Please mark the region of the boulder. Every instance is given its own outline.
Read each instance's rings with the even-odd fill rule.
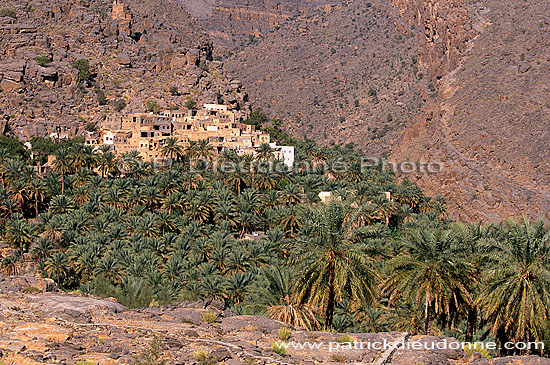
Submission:
[[[122,54],[118,54],[115,60],[116,63],[124,67],[131,67],[132,63],[130,56],[124,53],[120,53]]]

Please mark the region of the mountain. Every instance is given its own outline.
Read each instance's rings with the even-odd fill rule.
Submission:
[[[314,8],[290,18],[238,50],[227,60],[227,66],[242,79],[250,93],[252,103],[271,116],[282,118],[287,130],[296,135],[311,137],[324,144],[352,142],[372,158],[388,154],[391,161],[433,161],[443,166],[438,174],[406,174],[432,194],[441,194],[448,199],[451,216],[467,221],[485,220],[496,221],[510,215],[550,218],[550,158],[548,149],[550,134],[548,91],[549,71],[549,5],[545,3],[518,3],[511,1],[476,1],[400,0],[367,2],[351,0],[325,10]],[[233,8],[249,8],[248,1],[233,1]],[[231,39],[235,32],[226,32],[224,36]]]
[[[415,159],[421,156],[428,160],[441,160],[445,166],[441,174],[420,176],[417,181],[429,192],[440,192],[448,198],[454,215],[463,220],[495,221],[508,215],[544,216],[550,220],[550,106],[548,97],[550,74],[550,17],[550,3],[541,3],[485,0],[474,4],[463,1],[425,3],[418,9],[407,1],[395,4],[410,15],[403,18],[409,24],[426,24],[426,34],[420,39],[419,58],[430,70],[430,75],[440,95],[422,111],[414,125],[410,125],[393,147],[393,157],[399,160]],[[415,19],[408,6],[412,6],[421,17]]]
[[[211,42],[180,4],[170,0],[138,2],[84,1],[63,0],[53,3],[49,1],[3,1],[0,6],[0,105],[0,114],[4,116],[2,128],[22,137],[47,134],[57,131],[71,135],[83,130],[88,122],[96,123],[109,114],[126,107],[125,111],[145,111],[145,103],[154,101],[162,108],[181,108],[190,97],[197,102],[221,100],[246,113],[249,108],[246,94],[239,84],[226,75],[222,63],[213,61]]]
[[[193,17],[197,19],[212,40],[219,51],[227,53],[254,43],[269,33],[279,29],[282,25],[301,17],[306,16],[319,9],[329,12],[334,7],[340,5],[341,1],[327,0],[193,0],[187,0],[181,2]]]
[[[347,1],[301,0],[157,0],[138,2],[82,1],[64,0],[53,3],[39,0],[29,2],[3,1],[0,7],[0,131],[27,137],[61,131],[72,136],[116,111],[145,111],[147,102],[156,102],[162,108],[180,108],[191,98],[198,102],[217,101],[228,103],[245,118],[251,107],[262,109],[268,116],[282,118],[286,130],[297,136],[312,138],[323,144],[352,143],[369,157],[386,157],[391,161],[434,161],[442,166],[440,173],[403,175],[419,184],[430,194],[441,194],[448,199],[451,217],[467,221],[496,221],[509,215],[550,218],[549,85],[549,4],[490,0],[399,0]]]

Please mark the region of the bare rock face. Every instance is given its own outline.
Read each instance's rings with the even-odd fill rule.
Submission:
[[[32,276],[14,276],[8,277],[3,275],[0,279],[0,293],[17,292],[21,292],[26,291],[30,293],[33,292],[57,292],[57,284],[53,280],[46,278],[39,278]]]
[[[302,13],[287,20],[271,32],[238,49],[226,63],[243,81],[250,93],[252,102],[272,116],[282,118],[287,130],[293,134],[310,137],[321,143],[353,143],[370,157],[377,157],[391,150],[390,159],[399,162],[429,161],[443,165],[443,171],[436,174],[406,174],[408,178],[420,185],[430,194],[440,194],[447,198],[450,216],[461,221],[498,221],[510,216],[550,219],[550,109],[547,98],[549,73],[549,22],[546,16],[550,10],[548,2],[521,4],[512,1],[485,0],[476,2],[460,0],[394,0],[373,2],[347,1],[343,7],[335,6],[329,11]],[[232,9],[244,7],[243,2],[234,1]]]
[[[323,144],[337,143],[342,145],[353,143],[367,153],[369,157],[377,157],[385,153],[390,142],[418,112],[422,101],[417,82],[418,63],[416,50],[417,44],[414,32],[405,33],[395,28],[390,8],[382,4],[359,1],[350,1],[344,6],[318,10],[310,16],[301,16],[281,26],[279,30],[266,35],[260,42],[250,45],[226,61],[227,67],[237,74],[249,92],[253,103],[271,116],[283,119],[286,128],[291,134],[314,139]]]
[[[308,16],[318,9],[325,11],[331,11],[333,7],[340,6],[342,2],[337,0],[279,0],[275,1],[255,0],[248,1],[236,0],[187,0],[185,5],[189,13],[199,21],[219,49],[230,51],[239,46],[252,42],[256,39],[261,37],[278,28],[287,21],[297,16]]]
[[[292,327],[286,355],[282,358],[272,350],[273,343],[279,341],[278,330],[289,325],[262,316],[225,316],[218,303],[198,302],[182,302],[167,306],[130,310],[108,300],[59,293],[25,294],[19,291],[0,292],[0,355],[3,362],[22,364],[93,362],[103,364],[127,364],[143,358],[143,352],[151,353],[151,344],[156,337],[160,342],[158,349],[162,359],[171,364],[195,364],[197,351],[204,351],[211,360],[226,364],[245,364],[253,362],[257,364],[356,363],[379,363],[404,365],[431,364],[519,364],[547,364],[548,360],[536,356],[495,359],[488,360],[479,355],[468,358],[462,349],[429,348],[432,343],[457,343],[455,339],[442,337],[414,336],[399,332],[349,334],[353,339],[353,344],[338,342],[343,334],[327,332],[308,332]],[[205,311],[219,314],[218,320],[212,323],[205,323],[201,316]],[[84,322],[73,313],[79,311],[86,314],[88,320]],[[388,350],[381,349],[378,345],[387,346]],[[198,318],[191,322],[188,317]],[[307,344],[315,346],[313,351]]]
[[[85,1],[63,0],[53,4],[47,1],[36,1],[28,5],[15,1],[3,1],[0,8],[15,16],[0,19],[0,103],[3,107],[2,114],[10,116],[7,129],[22,138],[59,132],[71,136],[82,132],[87,121],[98,123],[104,116],[114,112],[118,100],[125,100],[129,111],[145,111],[145,102],[150,99],[157,100],[162,108],[182,108],[188,98],[193,98],[197,103],[212,102],[213,96],[236,97],[229,87],[231,78],[227,76],[222,64],[213,64],[213,46],[179,3],[168,0],[158,0],[142,2],[118,0]],[[240,89],[236,94],[237,100],[232,105],[246,116],[249,109],[246,92]],[[100,106],[97,96],[100,90],[108,101]],[[77,68],[76,61],[87,63],[82,70]],[[189,77],[195,78],[191,84],[186,83]]]
[[[487,0],[481,3],[464,6],[462,11],[453,8],[462,6],[460,1],[443,2],[433,1],[395,1],[407,19],[414,19],[414,13],[421,15],[416,21],[425,24],[426,33],[420,40],[419,53],[430,71],[438,96],[425,105],[424,110],[396,141],[391,155],[398,160],[415,160],[422,156],[425,160],[440,161],[445,166],[439,174],[412,177],[430,194],[439,193],[448,198],[451,216],[464,221],[498,221],[511,215],[550,219],[550,153],[547,147],[550,143],[550,110],[544,90],[548,90],[549,64],[549,20],[541,16],[550,10],[548,3],[537,3],[518,5],[513,2]]]

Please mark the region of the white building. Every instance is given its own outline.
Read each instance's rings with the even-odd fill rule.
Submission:
[[[103,144],[106,145],[110,145],[110,146],[114,145],[114,141],[115,135],[114,133],[110,131],[106,131],[103,136]]]
[[[274,151],[275,156],[280,160],[290,169],[292,169],[294,165],[295,159],[295,147],[293,146],[277,146],[276,143],[270,143],[269,145]]]
[[[227,105],[219,104],[204,104],[204,109],[211,111],[227,111],[228,109]]]

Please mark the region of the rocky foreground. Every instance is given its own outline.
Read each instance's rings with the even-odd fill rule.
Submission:
[[[344,334],[325,332],[308,332],[291,328],[291,336],[287,343],[312,343],[323,344],[319,349],[299,349],[289,346],[285,356],[278,355],[272,348],[273,343],[279,341],[279,331],[286,324],[259,316],[240,316],[213,303],[205,308],[205,302],[181,302],[173,305],[133,310],[129,310],[114,301],[59,292],[52,280],[27,277],[0,277],[0,364],[159,364],[164,360],[166,364],[295,364],[318,363],[327,364],[344,363],[411,364],[549,364],[550,360],[534,356],[488,360],[475,353],[469,358],[463,350],[404,350],[399,344],[415,341],[425,342],[446,340],[442,337],[410,336],[404,333],[351,334],[352,340],[364,342],[385,342],[396,345],[383,350],[346,348],[341,339]],[[447,337],[448,342],[457,341]]]

